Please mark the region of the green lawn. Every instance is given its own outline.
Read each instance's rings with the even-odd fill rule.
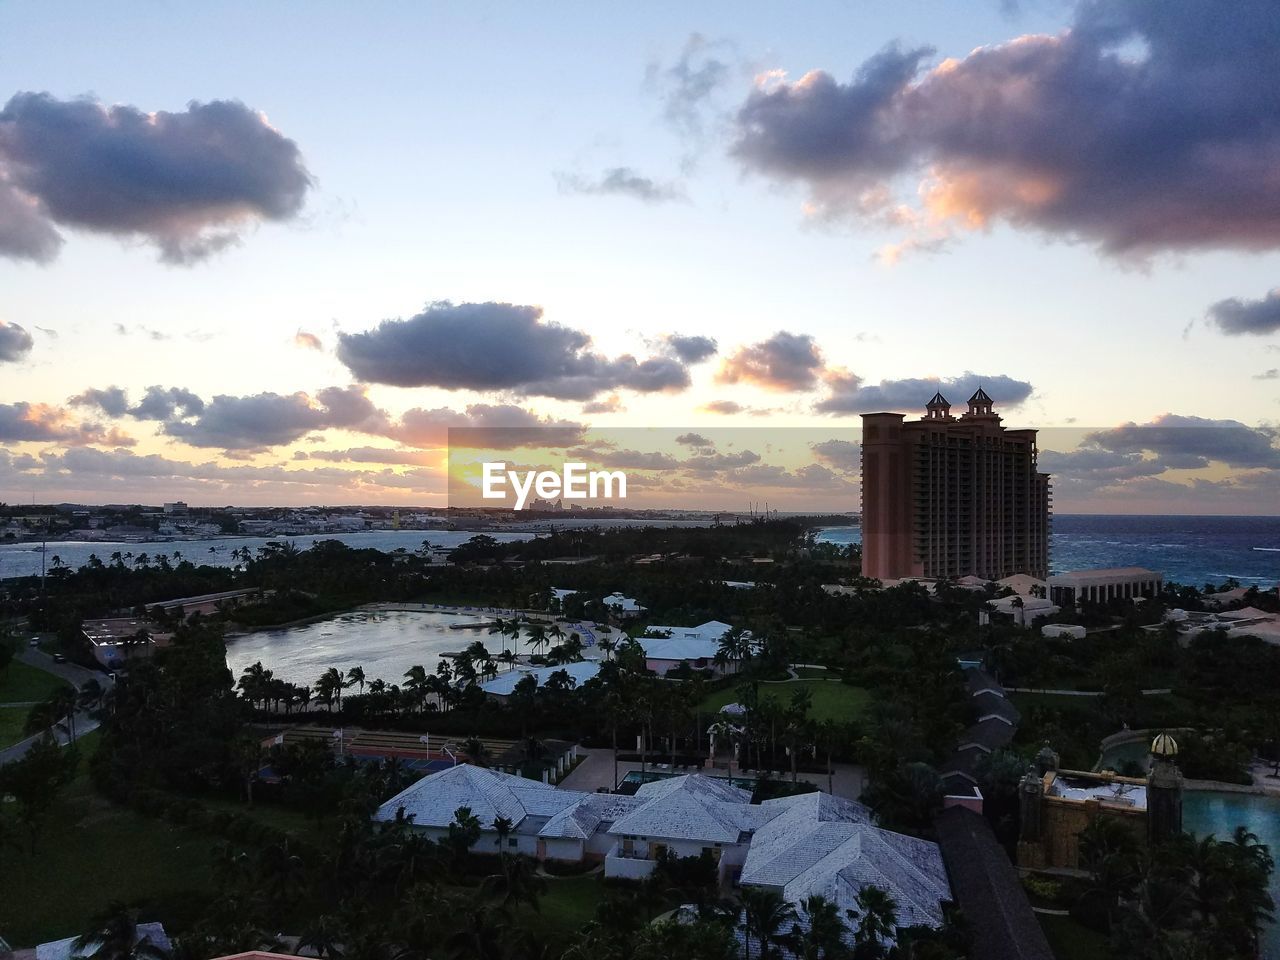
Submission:
[[[52,691],[65,684],[63,680],[51,674],[22,662],[16,660],[11,662],[7,668],[0,673],[0,703],[23,702],[32,702],[45,699]]]
[[[0,928],[12,946],[23,947],[84,932],[91,918],[117,899],[141,906],[147,920],[157,919],[179,929],[199,915],[212,891],[211,854],[221,841],[113,805],[94,792],[83,767],[98,735],[91,734],[82,739],[82,771],[58,802],[52,818],[37,841],[35,855],[6,846],[0,851]]]
[[[830,719],[841,722],[846,722],[860,718],[871,703],[872,695],[867,689],[846,684],[836,680],[802,679],[782,682],[762,682],[759,686],[760,698],[770,697],[785,702],[789,700],[794,690],[801,687],[809,689],[812,698],[809,716],[818,721]],[[735,685],[709,694],[700,705],[701,710],[708,713],[717,712],[728,703],[737,701],[739,697]]]
[[[1069,917],[1037,914],[1038,919],[1044,931],[1056,960],[1105,960],[1112,956],[1105,936],[1081,925]]]
[[[539,902],[541,921],[547,934],[568,937],[579,933],[585,924],[594,919],[597,906],[604,897],[604,888],[599,876],[586,875],[575,877],[547,879],[546,893]]]
[[[1,707],[0,712],[0,748],[7,747],[24,739],[25,735],[23,731],[29,708],[25,707]]]

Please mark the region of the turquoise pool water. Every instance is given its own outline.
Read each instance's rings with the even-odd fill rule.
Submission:
[[[1184,829],[1199,836],[1213,834],[1220,839],[1229,838],[1237,825],[1242,825],[1258,836],[1261,841],[1269,846],[1273,856],[1280,862],[1280,798],[1276,797],[1206,791],[1187,791],[1183,797]],[[1264,937],[1263,956],[1269,960],[1280,960],[1280,925],[1273,924]],[[1271,895],[1280,907],[1280,878],[1274,873],[1271,882]]]

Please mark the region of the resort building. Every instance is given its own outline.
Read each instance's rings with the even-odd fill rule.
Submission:
[[[123,667],[131,660],[138,660],[151,656],[157,647],[166,645],[172,637],[170,633],[160,630],[148,620],[136,618],[112,618],[108,619],[82,621],[81,627],[82,635],[89,645],[95,660],[105,668],[112,670]]]
[[[402,810],[414,827],[434,840],[444,839],[458,809],[466,806],[480,822],[481,836],[474,850],[498,853],[497,819],[505,818],[511,825],[505,848],[544,860],[603,863],[606,878],[640,880],[650,875],[664,856],[709,856],[716,861],[721,882],[777,888],[792,903],[819,892],[844,908],[853,907],[858,893],[869,883],[883,888],[898,902],[900,923],[938,926],[943,922],[942,905],[952,897],[939,845],[875,827],[870,811],[860,804],[816,792],[752,804],[751,793],[722,778],[693,774],[660,779],[641,785],[634,796],[569,791],[466,764],[425,777],[380,807],[374,818],[393,821]]]
[[[980,388],[969,400],[967,413],[955,418],[948,401],[938,392],[927,405],[925,418],[908,421],[902,413],[863,414],[862,457],[862,575],[881,580],[921,577],[937,579],[973,576],[994,581],[1021,573],[1041,580],[1047,575],[1050,516],[1049,475],[1037,472],[1036,430],[1004,428],[989,396]]]
[[[541,667],[519,667],[503,673],[488,681],[480,683],[479,687],[486,695],[499,700],[504,700],[513,693],[517,684],[526,677],[532,677],[538,687],[543,686],[552,676],[562,672],[575,688],[599,674],[600,663],[591,659],[567,664]]]
[[[1163,587],[1162,575],[1153,571],[1138,567],[1125,567],[1074,571],[1051,576],[1048,580],[1049,599],[1056,604],[1066,606],[1084,602],[1103,603],[1116,599],[1136,600],[1140,598],[1151,598],[1159,595]]]
[[[633,618],[646,612],[647,608],[642,605],[635,599],[624,596],[621,592],[615,591],[601,600],[602,604],[609,610],[611,614],[622,619]]]
[[[715,663],[722,639],[733,629],[730,624],[719,621],[709,621],[698,626],[686,627],[659,625],[650,626],[637,641],[644,649],[647,669],[664,676],[669,671],[687,663],[693,669],[705,669],[720,673],[727,671],[737,661],[731,660],[722,665]]]

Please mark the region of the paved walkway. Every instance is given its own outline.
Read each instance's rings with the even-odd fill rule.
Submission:
[[[104,673],[87,669],[75,663],[56,663],[50,655],[36,648],[27,647],[16,654],[15,659],[61,678],[78,688],[89,680],[96,680],[106,692],[115,683]],[[45,733],[34,735],[0,751],[0,766],[22,759],[27,752]],[[80,711],[75,714],[75,731],[78,738],[96,729],[100,724],[86,712]],[[51,731],[59,745],[66,745],[70,739],[69,734],[54,727]]]

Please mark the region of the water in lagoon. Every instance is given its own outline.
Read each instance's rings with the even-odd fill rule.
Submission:
[[[1241,825],[1258,836],[1261,842],[1268,845],[1273,856],[1280,860],[1280,798],[1276,797],[1208,791],[1186,791],[1183,800],[1183,815],[1184,829],[1198,836],[1213,834],[1218,840],[1229,839],[1237,826]],[[1280,924],[1271,924],[1264,934],[1263,957],[1272,960],[1280,960]],[[1273,873],[1270,890],[1273,899],[1280,907],[1280,875]]]
[[[1168,581],[1200,586],[1207,582],[1219,584],[1232,576],[1244,586],[1275,587],[1280,580],[1280,517],[1115,516],[1055,515],[1049,555],[1051,572],[1106,567],[1140,566],[1162,573]],[[843,545],[862,542],[860,527],[835,527],[822,530],[817,539]]]
[[[300,684],[313,684],[331,666],[345,673],[353,666],[362,666],[367,682],[380,677],[388,683],[403,684],[404,675],[413,665],[421,665],[431,674],[444,653],[461,651],[478,639],[495,655],[506,645],[511,650],[512,641],[481,627],[477,629],[449,629],[454,625],[469,623],[478,625],[492,622],[493,615],[432,612],[374,612],[356,611],[309,624],[288,628],[259,631],[227,641],[227,661],[235,679],[249,666],[259,661],[278,678]],[[522,634],[516,653],[531,653]]]

